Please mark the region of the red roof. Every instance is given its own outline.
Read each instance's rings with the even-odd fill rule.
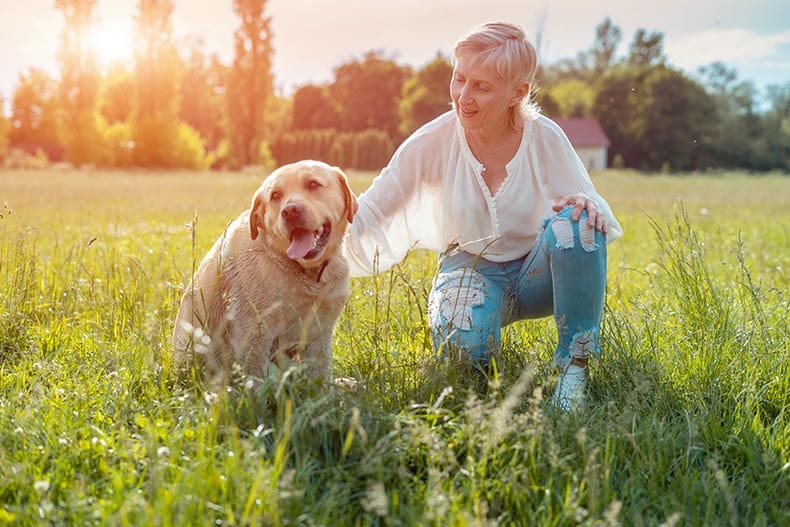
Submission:
[[[597,119],[589,118],[571,117],[573,118],[557,118],[553,119],[563,130],[574,147],[606,147],[610,146],[610,141]]]

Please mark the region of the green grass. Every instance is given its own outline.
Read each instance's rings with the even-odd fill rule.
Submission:
[[[595,181],[626,229],[626,236],[609,247],[609,289],[603,331],[604,356],[593,364],[589,411],[581,415],[560,415],[542,402],[556,380],[549,366],[556,336],[552,320],[519,323],[507,328],[497,376],[480,380],[461,365],[434,359],[424,318],[434,264],[434,256],[418,251],[391,272],[352,282],[352,296],[335,332],[336,374],[360,378],[361,390],[328,392],[311,382],[300,368],[272,372],[257,391],[236,383],[222,396],[204,393],[195,382],[179,381],[171,367],[170,330],[182,289],[194,266],[225,226],[249,201],[262,176],[254,174],[5,171],[0,180],[0,525],[701,525],[790,525],[790,336],[787,325],[790,254],[790,179],[782,176],[717,175],[664,176],[617,172],[595,174]],[[363,190],[371,174],[351,173],[356,191]]]

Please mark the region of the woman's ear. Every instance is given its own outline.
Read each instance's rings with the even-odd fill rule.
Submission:
[[[511,100],[511,107],[520,104],[522,100],[529,95],[530,91],[530,83],[526,82],[521,84],[516,85],[514,92],[513,98]]]

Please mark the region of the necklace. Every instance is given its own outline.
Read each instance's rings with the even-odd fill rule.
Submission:
[[[482,165],[481,176],[485,175],[489,164],[494,158],[500,149],[508,135],[508,131],[507,129],[498,142],[496,146],[490,155],[485,162],[481,162]],[[476,150],[478,148],[477,145],[474,145]],[[469,138],[471,139],[471,135]]]

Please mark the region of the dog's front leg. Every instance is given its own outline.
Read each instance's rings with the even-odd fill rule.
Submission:
[[[332,345],[331,340],[325,341],[322,339],[318,339],[308,344],[305,348],[302,354],[303,359],[307,364],[314,378],[319,378],[328,383],[333,383],[333,364]]]

